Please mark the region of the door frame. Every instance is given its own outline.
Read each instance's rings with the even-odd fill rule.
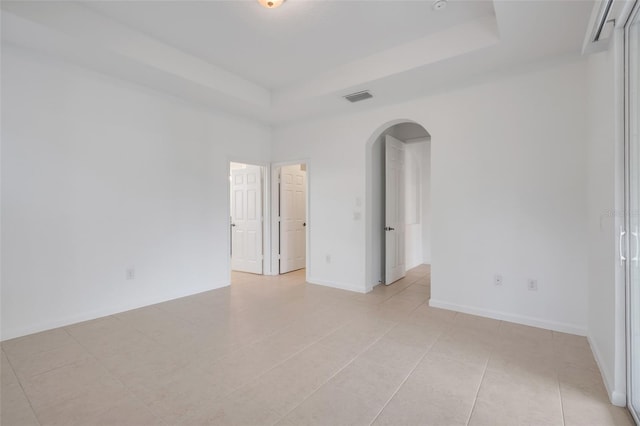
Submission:
[[[622,84],[623,112],[622,116],[624,141],[624,218],[623,222],[627,237],[624,242],[624,250],[627,255],[624,269],[625,293],[624,314],[625,320],[625,352],[626,359],[625,366],[626,396],[625,401],[629,412],[637,424],[640,420],[640,413],[635,410],[632,403],[633,395],[632,391],[631,374],[633,374],[631,351],[631,314],[631,275],[632,261],[630,256],[631,250],[631,242],[629,237],[631,230],[631,215],[638,213],[631,211],[630,189],[631,185],[630,175],[631,159],[631,138],[630,129],[631,121],[630,90],[631,76],[630,64],[629,29],[635,17],[640,17],[640,1],[637,1],[630,12],[624,27],[622,36],[623,54],[623,64],[622,69],[623,75]],[[624,254],[620,253],[620,258]]]
[[[374,287],[381,283],[374,283],[375,269],[373,247],[373,235],[381,229],[375,229],[375,225],[373,219],[373,213],[374,209],[373,202],[373,195],[375,190],[373,183],[373,152],[374,144],[383,133],[389,128],[398,124],[409,123],[414,123],[419,125],[429,132],[428,126],[418,121],[410,119],[394,119],[386,122],[376,128],[367,141],[365,147],[365,246],[365,292],[371,292]]]
[[[385,231],[382,251],[384,260],[385,272],[383,278],[383,284],[388,286],[405,277],[407,272],[406,265],[406,205],[406,184],[405,180],[406,172],[406,142],[388,134],[384,135],[384,159],[385,163],[384,176],[384,227]],[[392,149],[401,155],[396,160],[396,166],[402,174],[396,174],[395,191],[393,191],[393,173],[391,169],[393,158]],[[389,192],[396,192],[397,196],[393,203]],[[394,236],[389,230],[397,232]],[[399,258],[398,253],[402,253],[402,258]],[[391,264],[393,258],[396,265]],[[398,228],[388,228],[393,225]]]
[[[311,167],[309,158],[304,159],[275,162],[271,164],[270,182],[271,194],[271,203],[270,208],[271,216],[270,261],[270,275],[280,275],[279,270],[279,221],[278,217],[279,195],[279,182],[278,177],[281,167],[300,164],[306,165],[306,189],[305,215],[307,225],[305,231],[305,278],[309,276],[311,252],[310,236],[311,234],[310,229],[312,225],[310,212],[311,202],[310,184],[311,180]]]
[[[226,238],[228,273],[228,282],[231,283],[231,274],[232,268],[230,247],[231,247],[231,186],[229,179],[231,175],[231,169],[230,162],[250,165],[260,167],[261,171],[262,211],[262,237],[263,275],[271,275],[271,252],[269,248],[271,244],[271,233],[268,225],[271,219],[270,212],[270,208],[271,200],[269,196],[270,178],[270,167],[269,163],[249,160],[236,157],[227,157],[226,162],[226,209],[227,215],[226,219],[227,227]]]

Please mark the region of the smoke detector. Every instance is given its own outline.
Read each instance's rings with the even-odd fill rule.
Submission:
[[[433,10],[438,11],[444,10],[447,6],[447,0],[436,0],[432,5]]]

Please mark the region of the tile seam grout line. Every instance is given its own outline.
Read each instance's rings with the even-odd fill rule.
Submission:
[[[445,333],[443,330],[438,336],[426,349],[424,353],[412,368],[400,384],[386,402],[369,424],[369,425],[373,425],[380,415],[395,396],[404,385],[409,378],[417,368],[420,364],[426,357],[433,347],[440,339]]]
[[[115,375],[92,353],[70,333],[66,329],[66,327],[62,327],[66,334],[68,335],[88,353],[101,367],[105,369],[107,373],[120,383],[132,397],[141,403],[156,417],[164,423],[165,419],[145,402],[141,400],[135,394],[130,387],[125,384],[120,378]],[[259,338],[245,345],[241,345],[235,349],[232,353],[225,356],[215,361],[217,362],[232,355],[232,354],[267,339],[282,330],[281,328],[265,337]],[[267,373],[325,337],[323,336],[313,341],[306,346],[285,359],[268,370],[255,377],[256,379]],[[150,336],[145,332],[134,327],[125,320],[113,315],[116,320],[122,323],[128,328],[142,334],[162,346],[166,346]],[[245,383],[234,388],[214,400],[220,400],[250,385],[250,383]],[[333,329],[327,336],[328,336],[347,325],[345,324]],[[202,368],[196,367],[200,371],[204,371]],[[182,368],[192,365],[189,363]],[[158,308],[162,312],[167,312]],[[290,328],[285,326],[285,329]]]
[[[21,380],[18,376],[12,363],[8,356],[7,356],[5,352],[5,356],[13,373],[16,377],[17,383],[20,387],[24,396],[28,403],[31,410],[36,421],[39,425],[42,425],[33,406],[31,400],[28,396],[24,389],[24,387]]]
[[[219,401],[229,397],[235,393],[250,387],[254,383],[256,383],[259,379],[286,362],[316,344],[321,340],[331,335],[346,326],[349,322],[346,323],[335,328],[328,334],[310,342],[306,345],[293,353],[287,357],[261,373],[257,375],[248,381],[237,386],[216,398],[212,401]],[[205,371],[199,367],[194,367],[201,371]],[[229,357],[227,355],[223,358]],[[278,421],[282,419],[282,416]]]
[[[554,351],[554,368],[556,380],[558,388],[558,394],[560,403],[560,407],[562,416],[562,425],[565,426],[566,424],[564,405],[564,400],[561,383],[560,376],[560,372],[557,364],[556,355],[556,343],[555,332],[552,331],[552,347]]]
[[[294,411],[306,401],[314,395],[324,386],[341,372],[354,362],[361,355],[383,338],[385,336],[398,326],[401,324],[398,321],[396,324],[360,351],[350,360],[342,367],[339,369],[326,380],[311,393],[300,402],[287,412],[276,422],[273,424],[276,424],[286,418],[290,414]],[[410,313],[413,313],[420,306],[419,304],[416,308],[412,309]]]
[[[65,328],[63,328],[66,333],[80,346],[85,350],[90,357],[94,359],[103,370],[116,381],[120,384],[129,396],[141,404],[155,417],[163,423],[165,423],[163,418],[154,411],[146,402],[142,400],[117,376],[108,369],[99,358],[98,358],[92,353]],[[107,413],[108,409],[106,409],[99,414]]]
[[[468,426],[470,422],[477,404],[478,396],[488,368],[489,363],[493,355],[493,350],[491,350],[488,357],[484,367],[482,375],[477,388],[472,406],[465,424]],[[501,320],[498,329],[498,335],[500,334],[500,330],[505,322]]]

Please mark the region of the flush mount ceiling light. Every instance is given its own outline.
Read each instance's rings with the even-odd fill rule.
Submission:
[[[283,4],[285,0],[258,0],[259,3],[264,7],[269,9],[273,9],[278,7],[282,5]]]
[[[433,10],[438,11],[444,10],[446,8],[447,4],[447,0],[436,0],[432,5]]]

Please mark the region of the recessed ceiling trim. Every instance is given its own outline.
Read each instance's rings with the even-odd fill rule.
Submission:
[[[198,85],[230,101],[237,101],[257,107],[267,108],[271,106],[271,91],[226,70],[172,47],[105,16],[79,3],[61,2],[10,2],[2,2],[3,41],[7,39],[18,45],[51,53],[55,52],[86,66],[95,62],[102,63],[108,68],[126,68],[138,75],[139,71],[133,69],[140,67],[147,69],[151,73],[159,73],[176,82]],[[30,36],[34,27],[38,29],[39,37]],[[106,57],[116,57],[120,60],[107,60]],[[86,28],[92,29],[89,33]]]
[[[275,91],[272,98],[275,105],[292,102],[311,97],[315,97],[344,92],[366,85],[372,85],[382,79],[478,50],[497,44],[500,40],[495,16],[490,16],[461,24],[436,33],[357,60],[331,70],[310,80],[304,81],[300,84]],[[422,52],[418,56],[415,52]]]

